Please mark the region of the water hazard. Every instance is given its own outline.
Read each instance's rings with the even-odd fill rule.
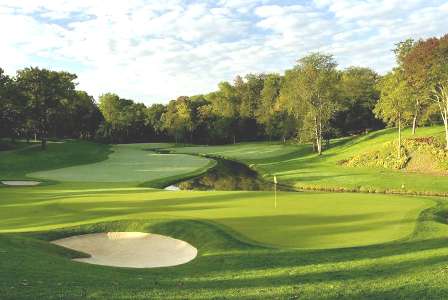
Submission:
[[[262,177],[255,171],[243,164],[225,159],[214,158],[217,162],[216,166],[204,174],[194,178],[179,182],[166,188],[168,190],[209,190],[232,191],[236,190],[253,191],[271,191],[275,188],[273,182],[270,182]],[[277,190],[291,191],[293,189],[278,185]]]

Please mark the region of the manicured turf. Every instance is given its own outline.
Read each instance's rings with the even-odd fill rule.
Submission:
[[[69,140],[60,142],[49,142],[47,151],[42,151],[38,145],[28,147],[15,151],[4,151],[0,152],[0,179],[24,179],[28,178],[26,174],[37,171],[47,170],[97,162],[99,161],[106,160],[111,151],[109,145],[80,141],[74,141]]]
[[[202,153],[212,155],[217,155],[239,160],[253,165],[258,171],[270,178],[275,174],[281,183],[292,185],[298,188],[313,189],[380,192],[401,192],[427,194],[448,194],[448,176],[434,176],[426,174],[418,174],[379,168],[355,168],[342,166],[337,163],[356,154],[374,149],[396,138],[396,129],[387,129],[370,133],[359,137],[345,138],[333,141],[330,149],[326,150],[321,157],[313,153],[310,145],[288,146],[277,151],[269,152],[273,145],[259,143],[255,145],[256,149],[266,149],[272,156],[267,157],[262,154],[260,156],[255,153],[245,154],[250,144],[224,146],[175,148],[178,153]],[[440,136],[443,132],[443,127],[431,127],[427,128],[418,128],[416,136]],[[411,137],[411,131],[408,129],[403,132],[403,137]],[[288,154],[286,149],[293,151]]]
[[[275,157],[275,158],[296,152],[299,148],[298,146],[290,144],[283,144],[275,142],[270,143],[266,142],[253,142],[251,143],[242,143],[218,146],[196,146],[172,148],[173,152],[178,152],[192,154],[204,154],[212,156],[220,156],[242,161],[263,160]]]
[[[273,192],[193,192],[189,191],[173,192],[131,188],[75,189],[59,185],[33,188],[10,188],[2,192],[3,198],[0,215],[0,232],[8,232],[39,231],[66,227],[75,225],[125,219],[151,219],[155,218],[196,219],[214,222],[229,229],[243,239],[266,245],[277,247],[308,248],[325,248],[348,247],[380,243],[403,238],[412,233],[419,213],[425,208],[435,204],[431,201],[419,198],[379,195],[312,193],[278,193],[279,206],[274,208]]]
[[[212,166],[214,161],[204,158],[195,156],[178,154],[179,155],[172,155],[158,154],[147,150],[153,148],[159,148],[165,146],[164,144],[125,144],[121,145],[116,145],[111,148],[112,153],[106,159],[96,163],[30,173],[26,175],[31,178],[46,179],[60,181],[95,182],[133,182],[138,183],[145,182],[149,182],[176,177],[182,177],[196,172],[200,172]]]
[[[0,299],[191,299],[195,298],[242,299],[448,299],[447,272],[448,250],[447,226],[448,204],[445,198],[375,194],[314,192],[278,193],[278,209],[275,210],[272,192],[171,192],[139,187],[142,181],[158,182],[135,175],[135,165],[120,166],[127,162],[142,164],[151,160],[144,168],[160,168],[160,164],[152,160],[151,153],[141,149],[172,147],[166,144],[117,146],[113,147],[85,142],[68,141],[49,144],[49,151],[43,152],[34,147],[0,154],[0,178],[23,179],[29,174],[63,172],[53,178],[54,184],[35,187],[0,187]],[[74,262],[69,259],[83,255],[52,245],[46,241],[71,235],[106,231],[141,231],[163,234],[187,241],[199,250],[198,258],[187,264],[171,268],[135,269],[104,267]],[[252,145],[257,151],[246,156],[252,144],[200,148],[214,155],[228,155],[256,166],[266,174],[278,170],[282,182],[297,184],[304,179],[298,168],[305,168],[310,172],[342,172],[332,162],[389,138],[387,130],[369,139],[356,138],[337,141],[320,162],[303,146],[257,143]],[[115,172],[105,183],[99,180],[103,175],[94,171],[101,168]],[[347,168],[350,180],[356,181],[354,169]],[[78,179],[65,179],[62,183],[62,176],[74,173]],[[199,147],[170,149],[196,152]],[[378,176],[378,170],[366,170],[368,176]],[[186,176],[176,170],[175,176]]]
[[[410,239],[384,244],[357,248],[322,250],[271,249],[250,245],[240,241],[225,228],[198,221],[140,218],[136,210],[132,220],[91,224],[42,233],[0,234],[0,292],[3,299],[76,299],[80,298],[97,299],[190,299],[194,298],[245,299],[262,298],[293,299],[446,299],[448,295],[447,279],[448,240],[445,235],[448,227],[444,222],[448,208],[444,200],[436,207],[425,211],[418,221],[416,229]],[[70,257],[80,257],[75,253],[52,245],[44,241],[71,235],[106,231],[145,231],[168,235],[187,241],[199,249],[199,257],[186,265],[171,268],[149,269],[133,269],[102,267],[70,261]],[[73,220],[69,217],[77,215],[80,209],[66,208],[63,202],[54,205],[40,201],[38,206],[31,205],[27,208],[38,213],[48,207],[47,219],[32,217],[31,224],[35,229],[51,222],[61,226]],[[91,206],[82,211],[91,214],[97,212],[99,216],[91,221],[108,220],[100,214],[109,215],[114,209],[108,210],[106,204],[97,210]],[[21,216],[8,216],[8,222],[3,221],[2,225],[22,222],[26,225],[27,215]],[[52,200],[67,199],[56,192]],[[133,203],[126,209],[131,210]],[[84,218],[78,215],[76,219]]]

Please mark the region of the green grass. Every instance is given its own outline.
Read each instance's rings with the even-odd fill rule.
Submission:
[[[0,232],[24,232],[48,230],[83,224],[119,220],[172,218],[203,220],[214,223],[229,229],[244,240],[275,247],[306,248],[335,248],[356,246],[387,242],[405,237],[412,233],[419,213],[425,208],[434,204],[432,201],[420,198],[379,195],[312,193],[278,193],[279,206],[274,210],[273,192],[193,192],[189,191],[173,192],[133,188],[75,188],[58,185],[31,188],[10,188],[2,192],[4,199],[1,204],[0,221]]]
[[[139,184],[144,183],[148,185],[159,186],[178,179],[199,174],[205,171],[214,165],[214,161],[200,157],[180,154],[176,155],[168,155],[158,154],[149,150],[157,148],[171,147],[171,144],[126,144],[110,146],[88,142],[63,141],[58,143],[49,143],[47,151],[43,151],[39,148],[31,147],[16,151],[9,151],[0,155],[0,179],[34,179],[70,182],[124,182],[130,184]]]
[[[144,144],[108,146],[85,142],[68,141],[49,144],[49,150],[44,152],[37,148],[27,148],[0,153],[0,177],[14,179],[29,178],[36,175],[53,180],[55,184],[33,187],[0,187],[0,299],[190,299],[194,298],[243,299],[448,299],[448,243],[447,232],[448,204],[445,198],[381,194],[313,192],[278,193],[278,209],[273,208],[273,194],[269,192],[171,192],[138,187],[149,180],[135,171],[143,164],[147,170],[170,169],[169,160],[159,163],[159,157],[144,149],[172,147],[167,144]],[[356,176],[360,169],[340,167],[334,162],[388,140],[395,133],[387,130],[361,137],[337,140],[321,159],[310,153],[309,147],[268,143],[250,143],[226,146],[173,148],[177,151],[230,157],[254,165],[266,175],[278,172],[281,182],[298,185],[305,181],[303,169],[315,176],[323,172],[346,173],[348,180],[334,183],[337,178],[329,178],[322,184],[318,178],[308,178],[308,184],[349,186],[359,180]],[[81,254],[47,243],[53,239],[79,234],[105,231],[142,231],[163,234],[184,240],[199,248],[198,257],[190,263],[176,267],[149,269],[116,268],[85,264],[69,260]],[[184,158],[177,162],[187,165],[197,172],[201,167],[191,162],[203,157],[165,155],[170,159]],[[365,169],[365,176],[373,178],[387,174],[375,169]],[[182,170],[170,170],[175,178],[192,175]],[[397,183],[380,178],[378,182],[389,189]],[[421,134],[437,134],[441,128],[421,130]],[[150,183],[167,182],[168,172]],[[408,174],[391,171],[393,181]],[[415,184],[422,189],[421,181],[427,175],[416,177]],[[105,180],[102,173],[96,170],[109,171]]]
[[[438,176],[427,174],[412,173],[398,170],[390,170],[382,168],[357,168],[341,166],[338,162],[364,152],[382,147],[386,143],[397,138],[396,129],[386,129],[358,137],[344,138],[332,141],[330,149],[326,150],[322,156],[313,153],[310,145],[284,146],[259,143],[254,145],[254,149],[265,149],[271,156],[256,153],[246,154],[251,144],[241,144],[225,146],[174,148],[180,153],[197,153],[221,156],[242,161],[251,165],[266,177],[271,178],[274,173],[281,183],[305,189],[315,189],[333,191],[393,192],[398,193],[408,193],[442,195],[448,194],[448,176]],[[443,134],[443,127],[418,128],[416,136],[439,136]],[[403,133],[403,138],[411,137],[411,131],[407,128]]]
[[[47,170],[97,162],[99,161],[106,160],[111,151],[111,146],[82,141],[74,141],[68,140],[59,142],[48,142],[48,150],[44,151],[37,145],[31,147],[27,147],[14,151],[10,151],[0,152],[0,179],[29,179],[27,174],[33,172]]]
[[[158,154],[147,149],[163,146],[160,144],[153,145],[145,144],[123,144],[112,146],[111,153],[106,160],[91,164],[87,164],[43,171],[28,173],[27,176],[33,178],[54,180],[58,181],[93,182],[124,182],[137,183],[157,181],[178,176],[181,177],[197,172],[201,172],[209,168],[214,165],[214,161],[204,158],[195,156],[179,154],[173,155]]]
[[[120,192],[113,197],[114,191],[109,191],[109,201],[100,191],[100,201],[88,206],[94,195],[83,199],[83,192],[73,190],[66,196],[53,187],[39,187],[42,199],[17,197],[16,201],[7,196],[13,204],[18,204],[15,215],[5,213],[2,206],[2,228],[24,230],[45,228],[49,225],[55,229],[51,231],[28,233],[4,233],[0,235],[0,291],[3,299],[149,299],[177,299],[206,298],[233,299],[271,298],[290,299],[443,299],[448,297],[447,278],[448,240],[446,236],[447,225],[442,222],[448,210],[445,200],[438,200],[439,205],[428,209],[418,218],[415,229],[408,238],[384,244],[342,249],[318,249],[310,250],[274,249],[245,243],[227,228],[216,223],[168,216],[182,209],[183,204],[173,211],[172,206],[161,204],[172,200],[162,200],[157,207],[140,200],[148,197],[148,191]],[[168,235],[187,241],[199,249],[199,257],[187,264],[171,268],[143,269],[111,268],[74,262],[69,259],[79,255],[50,244],[45,241],[71,235],[105,231],[145,231]],[[106,216],[121,214],[119,210],[132,215],[129,220],[113,221]],[[144,216],[150,211],[162,213],[168,215],[162,218]],[[77,222],[85,224],[66,228],[59,228]],[[388,196],[401,199],[403,207],[408,200],[398,196]],[[359,195],[374,199],[380,195]],[[230,199],[221,199],[216,205],[221,205]],[[139,215],[138,210],[143,207],[148,210]],[[189,205],[202,209],[198,203]],[[45,217],[40,218],[36,215],[43,212]],[[29,211],[30,215],[22,215],[24,210]],[[121,193],[127,197],[121,202]],[[74,202],[66,207],[65,201]],[[384,225],[393,229],[392,224]],[[355,238],[347,237],[354,243]],[[13,189],[7,189],[10,194]]]
[[[239,143],[234,145],[212,146],[199,146],[181,147],[171,148],[171,151],[189,154],[202,154],[233,159],[235,160],[247,162],[263,160],[275,157],[276,158],[280,156],[287,155],[296,152],[299,148],[298,146],[290,144],[283,144],[275,142],[252,142],[248,143]]]

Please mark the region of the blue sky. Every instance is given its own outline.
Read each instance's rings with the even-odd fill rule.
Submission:
[[[170,0],[158,1],[136,0],[120,1],[86,0],[0,0],[0,33],[2,40],[0,47],[0,66],[13,75],[16,70],[28,66],[37,66],[58,70],[66,70],[78,74],[79,88],[87,91],[96,97],[107,92],[114,92],[124,97],[148,104],[158,102],[164,103],[178,96],[211,92],[221,80],[231,80],[238,74],[243,75],[250,72],[281,72],[292,67],[297,59],[311,52],[318,51],[333,54],[337,60],[341,69],[353,65],[370,67],[380,73],[386,72],[394,66],[393,48],[395,43],[410,37],[415,39],[448,34],[448,1],[434,0],[315,0],[311,1],[245,0],[194,1]]]

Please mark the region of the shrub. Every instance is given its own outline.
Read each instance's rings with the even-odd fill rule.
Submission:
[[[360,153],[348,159],[339,161],[338,164],[353,167],[376,167],[399,170],[405,168],[411,158],[411,154],[417,153],[428,154],[432,157],[443,170],[448,170],[448,152],[443,147],[443,143],[437,138],[431,136],[427,137],[412,138],[403,140],[400,157],[398,157],[397,151],[398,145],[397,141],[390,142],[386,143],[378,149]]]

